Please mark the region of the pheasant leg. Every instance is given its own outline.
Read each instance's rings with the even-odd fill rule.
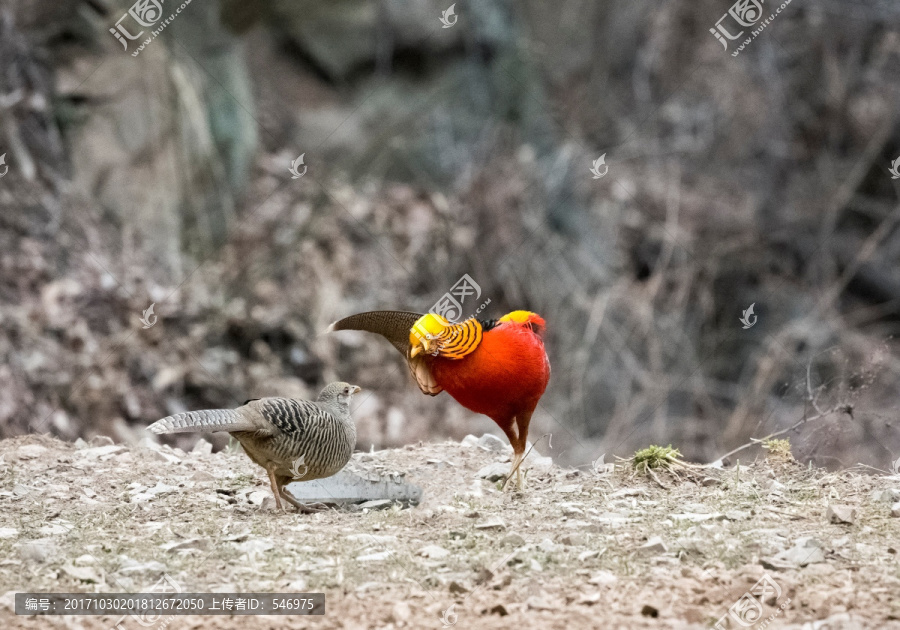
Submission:
[[[284,509],[280,499],[280,489],[273,469],[267,467],[267,470],[276,506],[279,511]]]
[[[524,458],[524,453],[514,453],[510,473],[503,485],[504,490],[512,479],[515,474],[516,477],[516,489],[520,491],[523,490],[524,486],[521,470],[521,465]]]
[[[295,507],[299,512],[309,514],[324,511],[329,507],[322,503],[303,503],[294,498],[286,488],[284,483],[279,488],[280,495],[283,499]]]

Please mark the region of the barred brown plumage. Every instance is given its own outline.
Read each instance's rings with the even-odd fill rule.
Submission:
[[[315,480],[333,475],[342,469],[349,460],[356,443],[356,430],[350,414],[350,397],[361,388],[342,382],[328,384],[322,391],[315,402],[275,397],[252,400],[237,409],[202,410],[181,413],[158,420],[147,428],[157,434],[192,432],[228,432],[240,442],[248,456],[267,471],[278,508],[282,508],[282,498],[301,510],[307,509],[289,494],[283,486],[292,480]]]

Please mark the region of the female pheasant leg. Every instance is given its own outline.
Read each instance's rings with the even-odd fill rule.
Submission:
[[[267,466],[266,468],[269,478],[276,506],[279,511],[283,509],[280,497],[280,488],[277,482],[277,479],[273,467]]]

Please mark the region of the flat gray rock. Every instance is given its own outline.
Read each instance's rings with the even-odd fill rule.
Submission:
[[[846,505],[835,505],[837,504],[829,506],[826,516],[831,523],[840,524],[854,524],[856,517],[856,508]]]
[[[502,463],[492,463],[480,469],[476,474],[477,477],[493,482],[495,482],[506,478],[510,471],[510,464]]]
[[[421,487],[389,476],[369,475],[365,477],[344,470],[329,478],[303,482],[293,482],[286,485],[287,491],[299,501],[305,503],[317,503],[347,505],[383,500],[411,505],[417,505],[423,496]]]

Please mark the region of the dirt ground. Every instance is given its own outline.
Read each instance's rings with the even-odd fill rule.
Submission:
[[[179,616],[159,622],[156,628],[386,628],[604,628],[710,628],[740,601],[752,606],[734,610],[744,618],[722,621],[722,628],[900,628],[900,518],[890,516],[900,492],[900,477],[863,469],[834,473],[809,469],[781,456],[722,470],[691,470],[647,476],[624,465],[565,471],[540,458],[531,464],[525,493],[499,492],[497,484],[477,476],[487,466],[509,461],[509,448],[489,437],[354,455],[352,469],[400,474],[425,490],[418,507],[308,514],[272,512],[265,475],[238,450],[210,454],[202,446],[189,454],[169,447],[112,445],[102,437],[91,444],[69,444],[43,435],[0,441],[0,626],[7,628],[111,628],[119,617],[15,617],[13,592],[116,592],[148,590],[165,575],[187,592],[325,592],[325,617],[261,617]],[[142,627],[126,618],[122,628]],[[763,599],[761,617],[752,604]]]

